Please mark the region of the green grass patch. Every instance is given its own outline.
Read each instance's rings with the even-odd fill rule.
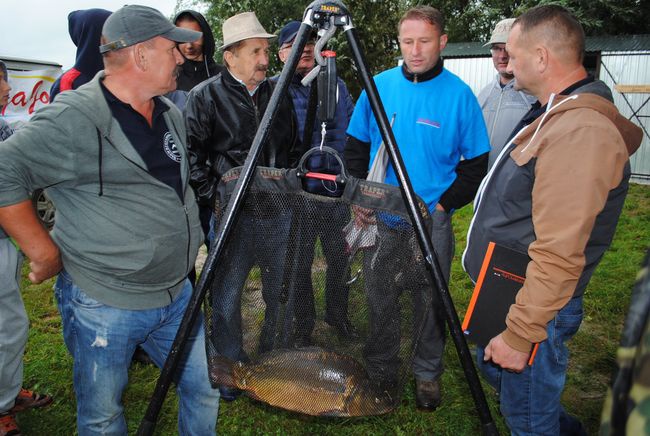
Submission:
[[[568,410],[582,420],[590,434],[597,433],[603,401],[615,362],[614,358],[634,279],[650,239],[650,187],[632,184],[613,244],[593,276],[585,297],[585,319],[579,332],[570,345],[572,356],[563,402]],[[394,412],[385,416],[349,419],[329,419],[308,417],[272,408],[246,398],[221,404],[218,427],[221,434],[252,435],[287,435],[310,434],[335,435],[412,435],[423,434],[452,435],[474,435],[480,433],[480,425],[453,343],[449,340],[445,355],[446,370],[443,376],[443,404],[434,414],[415,411],[412,381],[405,388],[401,406]],[[72,383],[72,362],[63,342],[60,320],[52,292],[53,280],[34,286],[24,278],[23,295],[31,326],[25,357],[24,386],[53,394],[56,402],[48,409],[31,411],[19,415],[19,423],[24,434],[70,435],[75,433],[75,401]],[[146,409],[159,373],[156,368],[136,365],[129,370],[130,382],[124,397],[129,433],[135,432]],[[460,319],[464,315],[473,287],[459,264],[472,211],[466,207],[455,215],[456,253],[452,269],[451,290]],[[158,420],[157,435],[176,434],[176,393],[171,390]],[[494,393],[487,385],[484,390],[501,434],[508,433],[499,415]],[[352,290],[353,298],[361,298],[362,294]]]

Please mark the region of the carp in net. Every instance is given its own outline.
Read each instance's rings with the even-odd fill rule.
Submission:
[[[416,347],[422,337],[424,324],[431,315],[433,292],[424,261],[399,188],[352,178],[348,179],[340,196],[332,197],[309,193],[302,188],[306,180],[297,176],[297,171],[258,167],[223,253],[204,303],[209,376],[212,386],[236,388],[251,397],[277,407],[316,416],[361,416],[388,413],[399,404],[403,386],[408,377]],[[241,171],[237,167],[224,175],[221,181],[215,212],[217,221],[222,217]],[[419,199],[419,212],[428,226],[430,219],[426,205]],[[332,192],[341,187],[331,185]]]

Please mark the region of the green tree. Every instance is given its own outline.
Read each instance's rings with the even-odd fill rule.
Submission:
[[[399,57],[399,48],[397,38],[397,22],[407,9],[418,4],[428,4],[437,8],[445,14],[447,21],[447,31],[450,42],[477,41],[487,41],[494,23],[504,18],[518,16],[526,10],[540,4],[559,4],[572,11],[581,22],[587,35],[650,34],[650,1],[644,0],[445,0],[428,1],[408,0],[348,0],[343,2],[348,8],[360,40],[370,72],[374,74],[396,65]],[[243,11],[254,11],[267,31],[276,34],[286,22],[293,19],[300,20],[310,1],[298,0],[240,0],[178,0],[179,6],[196,6],[206,11],[206,17],[211,25],[217,40],[221,40],[221,24],[229,17]],[[338,57],[337,66],[339,74],[345,81],[354,97],[358,96],[361,86],[351,59],[351,54],[344,35],[339,32],[328,46],[337,52]],[[277,74],[281,69],[281,64],[275,55],[278,46],[271,44],[271,74]]]

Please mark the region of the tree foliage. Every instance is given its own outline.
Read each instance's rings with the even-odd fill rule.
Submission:
[[[370,72],[374,74],[397,64],[399,53],[396,28],[401,15],[409,8],[419,4],[430,4],[443,12],[447,20],[447,31],[450,42],[475,41],[486,41],[495,23],[504,18],[518,16],[526,10],[540,4],[559,4],[572,11],[581,22],[587,35],[650,34],[650,1],[642,0],[448,0],[423,1],[413,0],[345,0],[345,4],[348,8],[362,45]],[[205,15],[212,27],[217,40],[221,40],[221,27],[224,20],[240,12],[254,11],[267,31],[277,33],[286,22],[293,19],[300,20],[309,1],[299,0],[179,0],[179,4],[194,6],[206,11]],[[357,96],[360,88],[350,56],[350,52],[344,36],[339,31],[328,47],[338,52],[337,66],[339,74],[347,83],[353,96]],[[271,55],[271,73],[278,73],[282,67],[276,56]],[[274,55],[278,47],[272,44],[271,50]]]

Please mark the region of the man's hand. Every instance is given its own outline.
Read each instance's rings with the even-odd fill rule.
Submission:
[[[62,264],[59,249],[50,236],[48,232],[39,221],[30,200],[28,199],[10,206],[0,207],[0,224],[7,234],[11,236],[30,260],[31,271],[27,277],[34,283],[39,283],[57,274],[62,268]]]
[[[352,208],[354,215],[354,221],[356,227],[363,228],[367,226],[376,222],[376,219],[373,210],[354,205],[353,204]]]
[[[34,284],[38,284],[58,274],[63,268],[59,251],[57,246],[53,245],[56,254],[52,253],[47,257],[39,260],[30,260],[30,267],[31,271],[28,275],[29,280]]]
[[[490,360],[504,369],[516,372],[521,372],[527,365],[529,358],[529,353],[525,353],[512,348],[504,341],[501,334],[491,339],[484,351],[484,361],[488,361]]]

